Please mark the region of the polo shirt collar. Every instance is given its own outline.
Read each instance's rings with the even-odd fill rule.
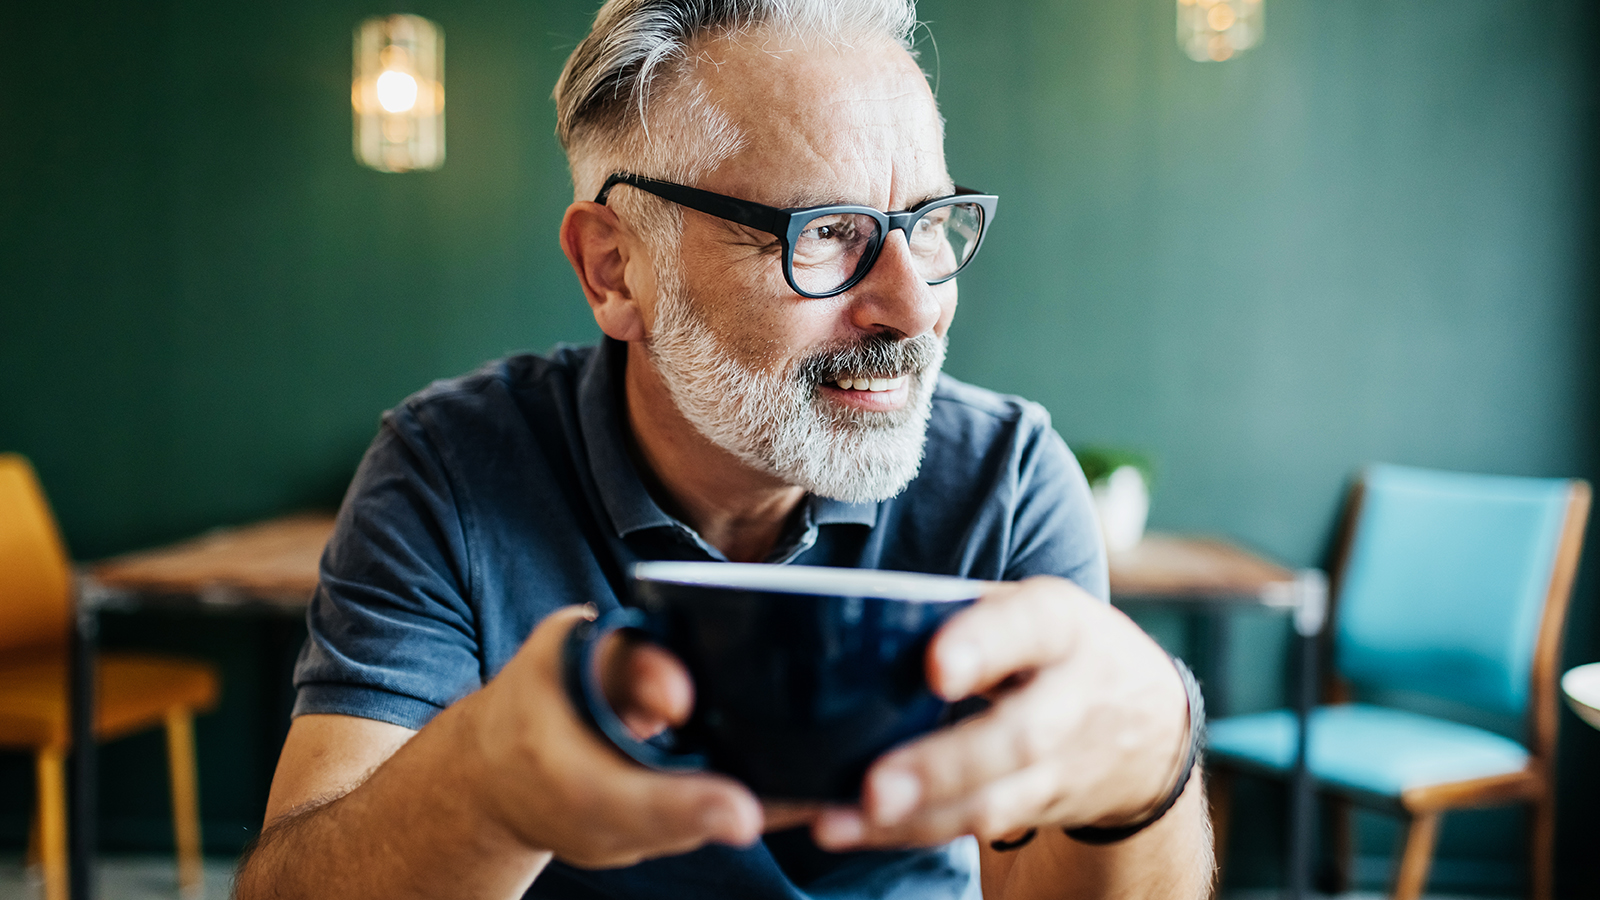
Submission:
[[[628,349],[626,343],[606,337],[584,365],[577,388],[579,421],[588,455],[588,460],[603,506],[617,535],[622,538],[641,530],[660,527],[687,528],[684,524],[662,510],[649,494],[627,450],[628,433],[623,379]],[[843,524],[875,525],[878,514],[878,503],[850,503],[808,494],[801,521],[808,531],[820,525]]]

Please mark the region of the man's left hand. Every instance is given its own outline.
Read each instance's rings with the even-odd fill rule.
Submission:
[[[949,701],[980,695],[993,702],[987,711],[884,755],[868,772],[861,808],[827,810],[813,824],[819,845],[831,849],[939,844],[969,832],[986,841],[1033,827],[1117,826],[1137,821],[1158,805],[1179,776],[1188,741],[1187,703],[1183,685],[1166,653],[1126,616],[1062,578],[1040,577],[998,586],[945,625],[929,645],[927,669],[931,687]]]

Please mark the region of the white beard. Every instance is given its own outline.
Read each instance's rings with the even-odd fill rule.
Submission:
[[[921,465],[933,391],[945,354],[945,340],[930,334],[907,340],[868,338],[857,344],[818,351],[784,372],[768,372],[744,365],[726,351],[671,277],[661,279],[656,325],[645,346],[681,414],[706,438],[752,467],[818,495],[847,502],[872,502],[896,496],[915,477]],[[863,373],[882,376],[909,374],[907,403],[901,409],[881,412],[839,409],[818,395],[821,381]]]

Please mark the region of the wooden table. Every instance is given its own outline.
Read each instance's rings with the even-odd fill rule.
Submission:
[[[289,516],[243,527],[218,529],[177,544],[112,558],[88,568],[79,579],[78,625],[74,644],[71,698],[73,713],[73,809],[71,819],[71,895],[74,900],[87,900],[93,896],[95,851],[96,795],[95,745],[90,730],[94,658],[98,631],[98,614],[105,610],[153,610],[265,617],[279,625],[265,629],[268,643],[282,643],[296,629],[317,586],[320,556],[335,523],[332,514],[316,513]],[[276,704],[263,712],[273,719],[264,734],[281,737],[278,719],[286,720],[293,693],[292,685],[283,684]]]
[[[91,567],[86,588],[93,604],[102,609],[128,605],[174,604],[189,609],[232,611],[241,605],[296,616],[302,615],[317,585],[320,556],[334,526],[333,515],[319,513],[296,515],[238,528],[219,529],[171,546],[116,557]]]
[[[1111,594],[1120,601],[1179,603],[1236,603],[1286,609],[1294,606],[1294,594],[1286,587],[1293,584],[1296,573],[1218,538],[1151,533],[1132,549],[1109,557]]]
[[[1232,609],[1261,608],[1286,611],[1294,616],[1300,666],[1295,702],[1299,728],[1298,750],[1291,785],[1288,894],[1297,900],[1304,897],[1309,887],[1313,802],[1313,784],[1305,758],[1309,717],[1316,703],[1318,641],[1327,611],[1327,580],[1317,570],[1293,571],[1219,538],[1150,533],[1132,549],[1109,557],[1111,597],[1114,604],[1127,607],[1151,605],[1209,614]],[[1211,660],[1214,666],[1227,656],[1224,622],[1213,622]],[[1206,686],[1208,704],[1224,692],[1221,678]],[[1225,712],[1227,703],[1216,703]]]

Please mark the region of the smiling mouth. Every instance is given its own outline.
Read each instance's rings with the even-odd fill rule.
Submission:
[[[824,380],[823,384],[835,387],[841,390],[849,390],[869,392],[885,392],[892,391],[904,386],[908,381],[910,375],[901,375],[890,377],[860,375],[858,376],[840,376],[830,380]]]

